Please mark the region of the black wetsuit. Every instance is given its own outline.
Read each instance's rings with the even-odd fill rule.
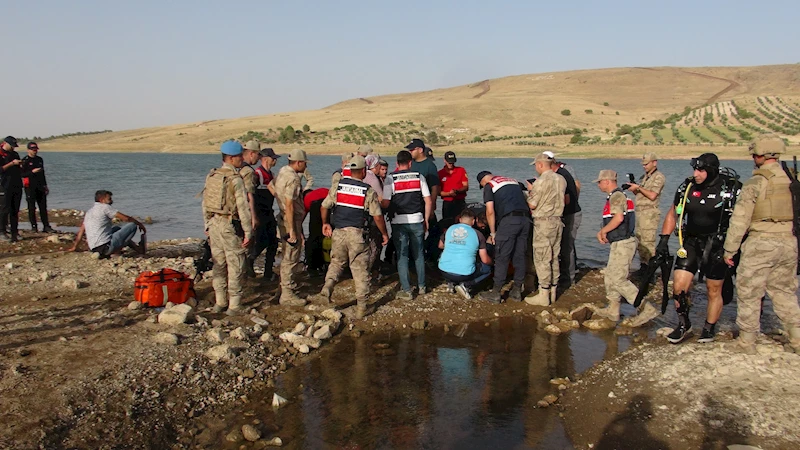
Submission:
[[[11,236],[16,239],[18,235],[18,220],[19,210],[23,192],[23,185],[20,166],[16,165],[12,165],[5,170],[0,169],[0,183],[4,191],[3,203],[0,207],[0,226],[4,234],[9,227]],[[14,160],[20,159],[19,155],[16,151],[12,150],[7,152],[0,151],[0,167],[4,166]]]
[[[23,178],[28,180],[25,190],[25,194],[28,208],[28,215],[32,230],[37,230],[36,209],[38,204],[40,217],[43,227],[46,230],[50,228],[47,211],[47,184],[45,174],[43,161],[41,157],[37,156],[27,156],[22,159],[21,169]],[[42,169],[34,174],[33,169]]]

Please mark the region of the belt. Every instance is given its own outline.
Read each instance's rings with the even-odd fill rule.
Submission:
[[[501,217],[502,218],[508,217],[511,216],[515,216],[522,217],[526,215],[525,211],[513,211],[509,213],[508,213]]]
[[[534,217],[534,222],[537,221],[561,221],[561,217],[559,216],[548,216],[546,217]]]

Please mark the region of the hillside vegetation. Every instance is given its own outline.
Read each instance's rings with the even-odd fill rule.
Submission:
[[[59,150],[183,152],[215,152],[222,141],[232,138],[247,140],[253,138],[269,144],[280,151],[299,146],[316,153],[337,153],[367,142],[383,153],[392,153],[413,137],[420,137],[436,149],[444,147],[467,154],[530,155],[549,147],[577,156],[632,156],[651,146],[668,157],[698,152],[698,147],[735,147],[715,149],[718,153],[747,156],[741,147],[754,136],[764,132],[778,133],[792,145],[800,144],[800,64],[750,67],[668,68],[615,68],[513,76],[466,85],[423,92],[379,96],[349,100],[318,110],[240,118],[210,120],[196,123],[95,134],[68,136],[47,141],[44,148]]]

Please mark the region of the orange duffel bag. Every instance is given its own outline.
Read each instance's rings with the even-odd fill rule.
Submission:
[[[165,268],[155,272],[144,272],[139,275],[135,281],[134,290],[134,294],[135,300],[149,307],[160,307],[165,306],[168,301],[174,304],[180,304],[185,302],[190,298],[196,298],[193,280],[186,274],[169,268]]]

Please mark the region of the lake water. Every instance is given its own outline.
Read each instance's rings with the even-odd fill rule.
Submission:
[[[183,154],[42,152],[50,189],[49,208],[72,208],[85,210],[92,206],[95,191],[99,189],[111,190],[114,194],[115,206],[123,213],[140,217],[151,216],[156,223],[148,226],[148,238],[153,240],[203,236],[200,200],[196,195],[202,190],[205,176],[210,169],[220,164],[220,156],[216,154],[190,155]],[[602,208],[606,197],[591,182],[601,169],[614,169],[621,177],[630,172],[638,176],[643,172],[638,160],[581,159],[565,161],[574,167],[583,186],[580,201],[583,212],[583,222],[576,242],[579,259],[591,266],[603,265],[607,257],[608,247],[597,242],[595,236],[600,227]],[[512,177],[521,181],[534,176],[534,168],[529,165],[530,158],[464,158],[458,159],[458,164],[467,170],[471,183],[467,201],[482,201],[475,175],[482,170],[489,170],[496,174]],[[663,160],[658,163],[668,180],[661,203],[662,211],[667,211],[677,186],[692,173],[688,161]],[[340,157],[311,155],[309,169],[316,178],[315,187],[330,186],[330,174],[340,167]],[[753,166],[750,161],[723,161],[723,165],[733,168],[746,180]],[[285,154],[273,170],[275,174],[286,162]],[[436,166],[443,167],[443,161],[439,158]],[[393,168],[393,158],[385,157],[390,163]]]

